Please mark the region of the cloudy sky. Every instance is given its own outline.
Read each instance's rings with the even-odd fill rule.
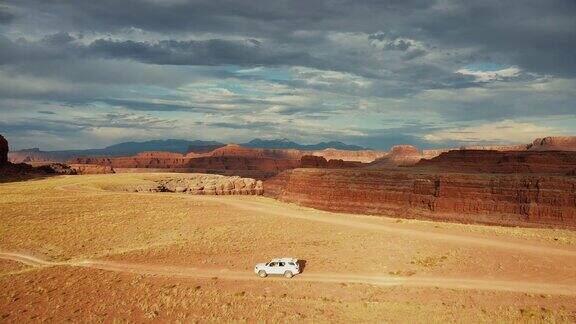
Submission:
[[[380,149],[403,143],[426,147],[483,143],[523,143],[544,135],[576,134],[576,1],[572,0],[437,0],[190,0],[109,0],[87,1],[59,0],[4,0],[0,2],[0,132],[8,138],[13,149],[39,147],[46,150],[101,147],[121,141],[173,138],[240,142],[254,138],[289,138],[306,144],[333,139]]]

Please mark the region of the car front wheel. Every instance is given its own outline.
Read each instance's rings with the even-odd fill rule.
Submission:
[[[293,277],[293,273],[290,271],[286,271],[284,274],[285,277],[287,278],[291,278]]]
[[[264,270],[260,270],[258,273],[259,277],[264,278],[268,275],[267,274]]]

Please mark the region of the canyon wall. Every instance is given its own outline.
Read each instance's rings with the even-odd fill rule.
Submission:
[[[499,145],[477,146],[465,146],[458,148],[450,148],[432,149],[422,150],[422,159],[431,159],[438,156],[443,153],[456,150],[479,150],[502,151],[525,151],[529,145],[523,144],[517,145]]]
[[[426,168],[436,169],[446,172],[464,172],[487,173],[552,173],[565,174],[576,169],[576,151],[497,151],[475,150],[456,150],[442,153],[438,156],[429,160],[422,160],[415,166]]]
[[[114,168],[178,168],[185,167],[189,159],[182,154],[166,152],[143,152],[134,156],[126,157],[81,157],[73,159],[68,162],[71,164],[87,164],[107,166]]]
[[[306,154],[322,157],[329,161],[330,160],[338,160],[358,162],[367,163],[373,162],[373,161],[386,155],[388,153],[384,151],[364,150],[352,151],[348,150],[326,149],[324,150],[306,152],[303,153]]]
[[[550,137],[539,138],[535,139],[532,143],[528,144],[502,145],[483,145],[463,146],[459,148],[451,148],[431,149],[423,150],[422,154],[424,159],[430,159],[440,155],[442,153],[455,150],[477,150],[500,151],[572,151],[576,151],[576,136],[548,136]]]
[[[327,168],[331,169],[346,168],[350,168],[361,167],[365,165],[365,163],[353,161],[346,161],[339,159],[334,159],[326,160],[326,158],[320,156],[310,155],[306,155],[301,158],[299,168]]]
[[[332,211],[395,216],[400,217],[502,225],[545,226],[576,228],[576,178],[563,176],[512,175],[496,174],[439,174],[415,172],[411,170],[373,170],[361,168],[336,170],[316,169],[297,169],[283,172],[264,182],[265,195],[284,201],[297,203],[305,206]]]

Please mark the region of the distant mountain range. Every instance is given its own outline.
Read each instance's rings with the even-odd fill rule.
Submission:
[[[249,142],[240,145],[253,148],[286,149],[311,150],[323,150],[329,148],[344,150],[351,150],[355,151],[360,150],[365,150],[366,148],[359,146],[346,144],[338,141],[322,142],[315,144],[308,144],[310,145],[296,143],[285,138],[281,139],[270,140],[260,139],[254,139]]]
[[[175,139],[168,139],[164,140],[154,140],[139,142],[125,142],[98,149],[71,150],[49,151],[42,151],[37,148],[14,151],[9,152],[13,157],[20,156],[23,158],[29,157],[30,161],[39,161],[49,159],[53,161],[65,161],[75,157],[86,156],[109,156],[113,157],[122,156],[129,156],[148,151],[159,151],[184,153],[191,152],[206,152],[227,145],[223,143],[215,141],[206,141],[196,140],[192,141]],[[331,148],[345,150],[365,150],[362,146],[350,145],[336,141],[318,143],[309,145],[301,144],[285,139],[266,140],[264,139],[255,139],[246,143],[242,143],[238,145],[254,148],[281,149],[316,150],[322,150],[327,148]]]

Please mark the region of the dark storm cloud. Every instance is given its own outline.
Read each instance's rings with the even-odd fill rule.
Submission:
[[[414,23],[424,31],[424,35],[440,43],[454,46],[477,46],[480,50],[480,55],[486,55],[495,60],[501,60],[507,63],[519,65],[528,70],[539,73],[576,76],[576,60],[572,59],[576,53],[576,2],[571,0],[561,0],[541,1],[537,0],[521,1],[507,1],[489,0],[474,2],[468,1],[456,2],[446,10],[439,11],[431,15],[423,15]]]
[[[24,40],[14,41],[0,35],[0,45],[4,50],[0,57],[0,64],[18,63],[18,62],[85,57],[92,58],[128,59],[140,62],[161,65],[199,65],[204,66],[233,65],[245,66],[262,65],[266,66],[287,65],[313,66],[322,64],[308,53],[285,49],[278,49],[271,47],[264,47],[250,39],[242,41],[232,41],[219,39],[182,41],[170,40],[163,40],[155,42],[117,41],[109,39],[98,39],[87,45],[76,42],[74,37],[67,33],[59,33],[46,36],[42,41],[31,42]]]
[[[434,130],[424,126],[437,118],[447,123],[496,121],[506,118],[540,117],[548,115],[575,115],[574,79],[576,72],[576,0],[489,0],[479,1],[457,0],[278,0],[128,0],[74,1],[52,0],[4,0],[0,6],[0,112],[23,110],[22,117],[12,114],[13,121],[27,118],[26,113],[54,119],[48,122],[51,133],[69,135],[75,130],[111,123],[121,128],[155,127],[165,129],[164,124],[138,117],[147,114],[184,116],[184,111],[208,118],[198,124],[208,130],[212,127],[229,129],[232,134],[263,130],[272,133],[292,132],[312,136],[321,135],[371,147],[384,148],[402,142],[425,147],[424,134]],[[371,122],[361,114],[372,110],[405,118],[423,118],[422,124],[384,130],[354,129],[366,136],[344,136],[337,133],[344,129],[330,119],[340,120],[348,113],[359,124]],[[519,73],[483,78],[465,71],[470,65],[491,63],[502,68],[519,67]],[[70,118],[64,114],[46,114],[54,105],[86,110],[84,119]],[[0,124],[13,133],[26,129],[43,131],[40,119],[15,125]],[[131,115],[106,117],[98,109],[128,111]],[[309,122],[316,122],[328,131],[304,129]],[[275,78],[266,68],[285,71],[286,77]],[[266,122],[274,119],[299,121],[293,125]],[[258,118],[251,122],[242,120],[249,113]],[[260,75],[240,71],[260,69]],[[395,124],[386,120],[384,128]]]
[[[0,24],[7,24],[13,21],[16,17],[14,14],[8,11],[5,11],[1,6],[0,9]]]
[[[450,1],[287,1],[265,1],[261,0],[235,1],[139,1],[135,0],[117,1],[110,0],[98,1],[10,0],[9,4],[28,13],[28,20],[38,15],[48,27],[70,31],[111,31],[131,27],[164,33],[206,32],[264,38],[286,44],[295,39],[294,32],[311,31],[363,32],[373,34],[372,39],[405,36],[447,47],[476,46],[481,54],[540,73],[574,75],[576,68],[575,52],[576,34],[576,4],[573,0],[479,1],[454,0]],[[231,50],[241,52],[234,61],[269,65],[271,57],[264,55],[250,56],[256,53],[236,44],[216,40],[200,43],[158,44],[152,48],[136,43],[107,43],[96,44],[104,52],[133,57],[135,51],[143,51],[142,55],[152,62],[157,60],[169,64],[184,64],[195,57],[167,57],[164,51],[176,47],[201,50],[222,49],[224,55],[216,55],[213,64],[220,64]],[[307,55],[286,56],[287,64],[307,65]],[[388,46],[401,50],[408,50],[412,45],[409,41],[403,40]],[[406,57],[422,55],[420,50]]]
[[[182,65],[218,65],[229,64],[246,66],[247,65],[263,65],[268,66],[281,65],[300,65],[309,66],[314,60],[308,53],[288,50],[278,51],[255,44],[249,39],[245,41],[231,41],[216,39],[201,41],[181,41],[167,40],[151,43],[128,41],[119,42],[101,39],[95,41],[86,48],[89,53],[114,58],[125,58],[153,64]]]

